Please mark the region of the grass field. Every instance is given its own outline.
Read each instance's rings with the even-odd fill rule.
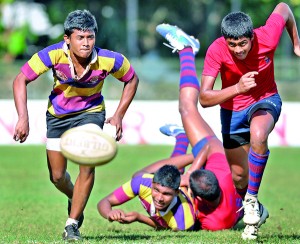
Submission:
[[[44,146],[22,146],[0,146],[0,243],[62,243],[61,236],[67,216],[67,200],[65,196],[56,190],[49,180],[45,157]],[[243,243],[240,237],[243,227],[242,223],[236,229],[216,232],[201,231],[197,232],[188,232],[154,231],[149,227],[140,224],[122,225],[118,223],[111,223],[101,217],[96,210],[96,206],[99,200],[121,184],[128,180],[135,171],[148,164],[170,155],[171,147],[167,146],[129,146],[121,145],[117,156],[111,163],[97,168],[95,185],[85,211],[85,221],[81,229],[81,233],[84,239],[83,243]],[[270,214],[266,224],[261,227],[258,243],[300,243],[300,193],[299,184],[300,166],[299,162],[300,154],[300,148],[272,148],[269,160],[261,187],[259,198],[268,209]],[[126,210],[144,211],[137,198],[121,207]],[[71,162],[68,169],[75,180],[77,172],[77,166]]]

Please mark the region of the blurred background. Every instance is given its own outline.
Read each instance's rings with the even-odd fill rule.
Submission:
[[[76,9],[88,9],[94,14],[97,20],[99,30],[96,41],[97,46],[123,53],[134,66],[140,78],[140,86],[135,99],[142,100],[177,100],[178,96],[178,84],[177,84],[179,68],[177,56],[162,44],[164,40],[155,32],[156,25],[164,22],[174,24],[180,27],[188,33],[198,38],[201,43],[201,49],[197,57],[197,64],[198,76],[201,71],[205,52],[210,43],[216,38],[220,36],[220,22],[227,13],[240,10],[249,14],[253,20],[254,28],[262,25],[279,1],[269,0],[150,0],[75,0],[48,0],[34,1],[0,0],[0,65],[1,81],[0,99],[12,99],[12,82],[19,70],[20,66],[36,52],[49,45],[60,41],[63,37],[63,23],[68,13]],[[295,56],[287,33],[285,32],[276,53],[275,68],[277,82],[283,101],[300,101],[299,65],[300,59]],[[51,72],[38,78],[39,82],[33,82],[28,89],[28,99],[47,99],[52,85]],[[110,86],[104,86],[104,92],[106,99],[119,99],[121,83],[115,82]],[[292,9],[299,27],[300,23],[300,0],[286,1]]]

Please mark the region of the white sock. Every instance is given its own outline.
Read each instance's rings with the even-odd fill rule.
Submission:
[[[68,218],[66,222],[66,225],[64,226],[73,225],[71,224],[76,224],[78,227],[78,220],[70,218]]]

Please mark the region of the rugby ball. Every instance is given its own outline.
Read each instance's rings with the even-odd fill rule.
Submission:
[[[63,133],[61,137],[60,144],[61,151],[64,156],[68,159],[75,163],[82,165],[91,166],[97,166],[105,164],[109,162],[116,156],[118,147],[116,142],[114,138],[110,135],[106,133],[98,126],[94,124],[88,124],[86,125],[80,126],[72,128]]]

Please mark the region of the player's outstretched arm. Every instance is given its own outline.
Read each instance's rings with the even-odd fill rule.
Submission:
[[[291,39],[294,49],[295,54],[298,56],[300,56],[300,43],[298,31],[296,22],[292,11],[289,6],[285,3],[282,2],[278,4],[273,11],[273,13],[276,13],[282,15],[286,22],[286,29]]]
[[[159,228],[159,227],[154,220],[147,216],[134,211],[133,212],[129,212],[125,214],[126,215],[122,218],[122,222],[119,223],[127,224],[138,221],[139,222],[147,225],[154,228]]]
[[[125,215],[124,211],[119,209],[112,209],[113,206],[118,206],[122,204],[116,197],[112,192],[111,194],[110,194],[101,200],[99,202],[97,206],[98,210],[98,211],[102,217],[107,219],[110,221],[118,221],[122,219]]]
[[[123,133],[122,126],[122,121],[125,114],[135,95],[138,86],[139,80],[138,76],[135,74],[132,79],[124,84],[124,87],[122,95],[118,106],[113,116],[107,119],[105,123],[110,123],[111,125],[116,126],[116,140],[119,141],[122,137],[122,131]]]
[[[177,167],[178,169],[183,168],[192,163],[194,159],[193,155],[191,154],[184,154],[186,155],[181,155],[174,157],[169,158],[160,160],[155,162],[136,172],[132,177],[135,177],[142,174],[147,173],[154,173],[160,168],[165,165],[173,165]]]
[[[111,193],[100,201],[97,206],[99,212],[102,217],[110,221],[111,222],[116,221],[122,224],[130,224],[130,223],[138,221],[138,222],[143,223],[154,228],[159,228],[159,227],[154,220],[153,220],[149,217],[144,215],[137,212],[129,212],[127,213],[120,209],[112,209],[112,207],[121,205],[122,204],[116,197],[113,193]]]
[[[18,119],[17,124],[16,124],[14,133],[13,138],[16,141],[20,141],[20,143],[23,143],[27,138],[29,134],[29,121],[27,105],[27,87],[26,87],[29,82],[26,77],[21,71],[16,77],[13,83],[13,90],[14,100],[16,108],[18,115]]]

